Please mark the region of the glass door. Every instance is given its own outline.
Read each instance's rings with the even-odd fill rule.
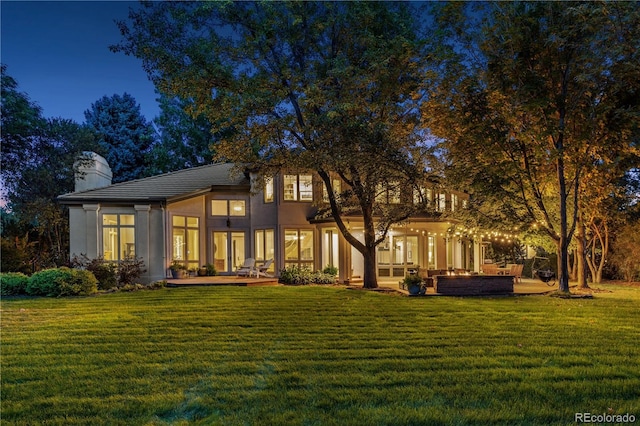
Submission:
[[[245,262],[245,232],[214,231],[212,238],[212,249],[214,265],[218,273],[232,273]]]

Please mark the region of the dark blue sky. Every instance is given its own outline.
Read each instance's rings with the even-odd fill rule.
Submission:
[[[137,2],[113,1],[10,1],[2,0],[0,4],[1,12],[1,44],[0,59],[7,67],[7,73],[17,80],[20,91],[27,93],[32,100],[42,107],[44,117],[62,117],[84,123],[84,111],[90,108],[91,104],[105,95],[109,96],[126,92],[132,95],[141,106],[142,112],[149,121],[159,114],[153,85],[147,78],[138,59],[109,51],[108,46],[119,42],[121,38],[114,21],[127,19],[129,7],[137,7]]]

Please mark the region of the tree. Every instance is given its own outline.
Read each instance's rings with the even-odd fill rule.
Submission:
[[[29,272],[48,266],[65,264],[68,260],[68,219],[66,210],[56,203],[56,197],[63,193],[74,191],[74,165],[84,151],[97,150],[97,145],[93,133],[88,127],[80,125],[70,120],[43,118],[39,107],[28,99],[27,95],[19,91],[17,82],[6,74],[6,68],[2,66],[2,175],[6,192],[5,196],[6,206],[2,212],[2,249],[3,267]]]
[[[221,139],[216,146],[217,158],[250,165],[261,176],[268,176],[284,168],[316,170],[327,191],[331,214],[346,240],[364,256],[364,287],[377,287],[375,264],[375,247],[383,241],[391,224],[404,219],[413,212],[411,203],[388,204],[376,202],[379,192],[414,186],[424,175],[426,152],[418,107],[424,74],[422,45],[416,34],[416,14],[410,5],[402,3],[256,2],[210,3],[164,3],[147,3],[138,11],[130,11],[130,23],[118,23],[125,41],[112,49],[137,56],[160,92],[192,101],[192,117],[203,113]],[[364,224],[364,241],[357,240],[343,221],[344,216],[354,212],[362,216]],[[333,191],[332,178],[339,175],[350,188],[340,193]]]
[[[0,67],[1,74],[0,123],[2,131],[0,136],[1,148],[1,174],[5,191],[11,191],[19,177],[24,164],[30,160],[29,154],[33,151],[33,145],[42,131],[45,121],[41,114],[41,108],[29,99],[28,95],[18,90],[18,84],[15,79],[6,73],[7,67],[3,63]]]
[[[640,82],[639,33],[640,14],[633,3],[571,3],[475,3],[476,10],[470,15],[462,4],[447,4],[438,14],[442,32],[451,40],[460,35],[446,52],[441,64],[446,76],[432,93],[424,113],[433,132],[444,139],[450,156],[451,174],[458,183],[469,185],[479,198],[492,204],[494,210],[513,221],[537,225],[557,246],[560,291],[568,292],[568,250],[579,220],[581,187],[591,184],[584,179],[595,168],[634,151],[633,129],[637,128]],[[483,21],[474,29],[477,18]]]
[[[98,134],[98,142],[113,172],[113,182],[122,182],[151,175],[149,154],[154,142],[154,130],[141,113],[139,105],[131,95],[125,93],[121,96],[116,94],[110,97],[105,96],[92,104],[90,109],[85,111],[86,123]]]
[[[158,141],[151,151],[153,174],[163,173],[206,164],[212,161],[213,155],[213,147],[215,139],[211,132],[211,125],[203,114],[194,119],[186,111],[191,107],[191,103],[179,98],[160,94],[159,102],[161,113],[154,121],[160,136]]]

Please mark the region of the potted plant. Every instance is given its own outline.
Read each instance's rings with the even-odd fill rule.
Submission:
[[[197,274],[199,276],[207,276],[207,270],[205,264],[198,269]]]
[[[209,276],[215,276],[217,275],[217,271],[214,265],[210,263],[208,263],[204,265],[204,267],[206,271],[206,275]]]
[[[424,286],[422,278],[416,274],[410,274],[405,277],[400,283],[403,288],[406,288],[410,295],[424,295],[426,292],[426,287]]]
[[[170,268],[172,276],[175,279],[186,278],[188,273],[187,267],[183,264],[178,261],[174,260],[171,265]]]

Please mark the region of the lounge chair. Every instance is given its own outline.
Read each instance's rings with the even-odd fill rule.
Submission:
[[[268,259],[263,265],[259,266],[256,267],[256,276],[258,279],[261,275],[264,277],[268,277],[272,278],[273,276],[267,272],[273,262],[273,259]]]
[[[238,267],[236,270],[236,276],[246,276],[251,277],[254,272],[255,272],[257,276],[257,271],[255,268],[255,259],[251,258],[246,258],[242,266]]]

